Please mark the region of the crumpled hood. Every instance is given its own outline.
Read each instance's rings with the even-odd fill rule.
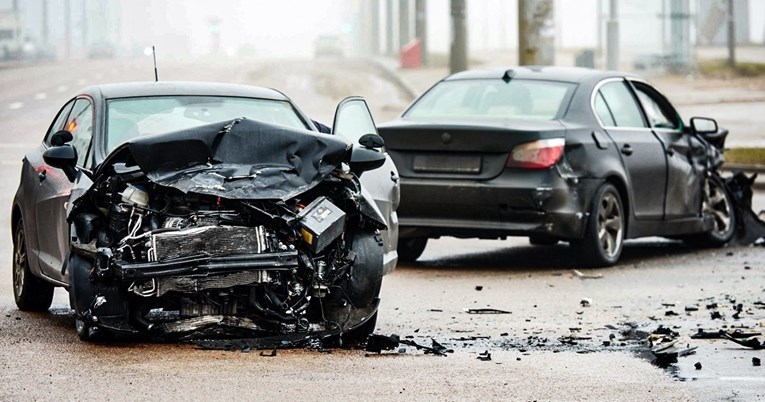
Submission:
[[[160,185],[175,188],[185,193],[207,194],[230,199],[277,199],[286,200],[306,191],[315,186],[339,165],[350,158],[351,144],[339,137],[246,119],[239,119],[229,122],[222,122],[169,133],[136,138],[121,145],[105,160],[98,170],[107,169],[113,162],[125,162],[137,165],[150,180]]]

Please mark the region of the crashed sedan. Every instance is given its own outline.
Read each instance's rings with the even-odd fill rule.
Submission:
[[[727,133],[711,119],[693,118],[686,125],[668,99],[646,81],[634,75],[577,68],[524,67],[509,69],[461,72],[443,79],[414,101],[399,119],[378,127],[401,178],[400,233],[398,251],[401,260],[416,260],[423,251],[428,239],[443,236],[491,238],[528,236],[532,244],[545,245],[566,241],[578,249],[579,263],[589,266],[615,265],[621,255],[624,239],[648,236],[663,236],[686,239],[703,245],[721,245],[730,240],[735,231],[736,219],[731,196],[716,170],[722,163],[722,151]]]
[[[19,309],[45,311],[51,304],[54,285],[68,289],[79,338],[88,341],[108,333],[145,334],[169,338],[209,335],[278,336],[341,336],[346,339],[363,338],[375,328],[382,277],[395,267],[397,183],[395,169],[384,153],[371,116],[363,98],[348,98],[338,106],[332,135],[319,133],[314,125],[287,97],[274,90],[244,86],[196,83],[127,83],[85,88],[61,109],[40,147],[26,155],[12,213],[14,248],[13,282],[15,299]]]

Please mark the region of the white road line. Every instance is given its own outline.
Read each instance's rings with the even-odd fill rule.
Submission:
[[[34,97],[34,99],[39,100],[43,100],[47,98],[47,94],[43,92],[41,93],[37,93]]]
[[[57,92],[63,92],[67,90],[68,88],[69,87],[65,85],[61,85],[57,87]]]
[[[15,102],[10,104],[9,104],[8,108],[12,110],[14,110],[21,109],[24,105],[24,103],[22,102]]]

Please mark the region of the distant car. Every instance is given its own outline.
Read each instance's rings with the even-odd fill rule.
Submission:
[[[613,265],[620,257],[624,239],[646,236],[681,237],[712,245],[725,244],[733,235],[735,223],[731,197],[718,175],[727,130],[719,129],[713,119],[692,118],[687,126],[664,95],[646,81],[634,75],[575,68],[522,67],[503,70],[469,71],[447,76],[414,101],[398,120],[378,126],[387,150],[398,168],[401,184],[399,255],[403,261],[419,258],[428,239],[443,236],[491,238],[527,235],[533,244],[554,244],[563,239],[580,249],[581,263],[593,266]]]
[[[321,35],[315,40],[314,47],[314,57],[317,58],[327,57],[340,58],[344,57],[344,52],[341,37],[334,35]]]
[[[103,85],[85,88],[63,106],[37,149],[26,154],[12,212],[14,297],[20,310],[48,310],[55,285],[68,288],[80,338],[89,341],[100,332],[143,333],[166,337],[245,331],[249,336],[311,334],[364,337],[374,329],[382,277],[395,268],[398,190],[395,167],[380,149],[382,144],[364,99],[352,96],[338,105],[333,135],[319,133],[314,124],[284,95],[272,89],[211,83],[152,82]]]

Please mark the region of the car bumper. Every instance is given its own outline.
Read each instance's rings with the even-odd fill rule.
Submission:
[[[553,169],[541,171],[507,170],[494,179],[484,181],[407,178],[401,178],[401,204],[398,211],[401,237],[412,237],[419,236],[436,237],[446,235],[461,237],[483,237],[524,236],[537,235],[563,239],[575,239],[583,236],[592,195],[601,181],[575,178],[564,179]]]

